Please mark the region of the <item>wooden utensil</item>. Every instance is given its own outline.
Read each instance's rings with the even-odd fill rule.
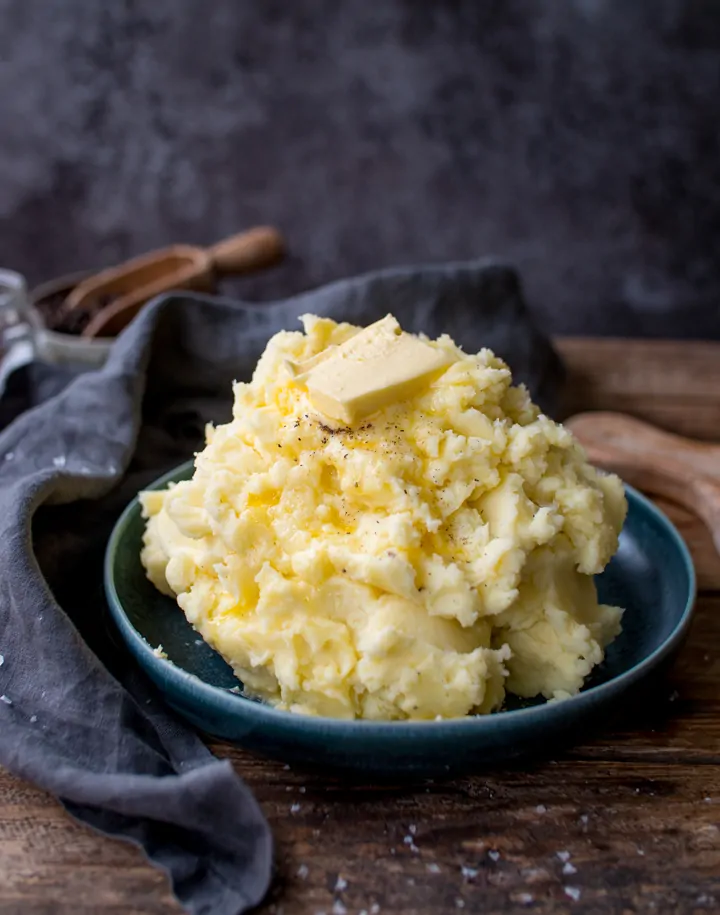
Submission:
[[[703,519],[712,534],[716,549],[720,554],[720,445],[696,441],[661,430],[649,424],[626,415],[609,412],[591,412],[576,415],[565,423],[585,448],[592,463],[615,472],[627,482],[639,488],[668,498],[686,507]]]
[[[185,245],[176,245],[135,258],[119,266],[101,271],[79,284],[68,296],[65,306],[66,310],[83,309],[90,311],[97,310],[99,303],[105,302],[89,322],[82,335],[87,338],[115,336],[133,319],[145,303],[158,294],[174,289],[191,289],[201,291],[213,291],[216,277],[220,275],[240,275],[276,264],[284,255],[284,241],[280,233],[272,227],[257,227],[226,239],[207,249]]]

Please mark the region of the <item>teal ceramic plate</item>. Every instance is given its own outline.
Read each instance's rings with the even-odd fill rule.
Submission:
[[[384,777],[422,777],[466,773],[518,757],[553,752],[560,743],[569,743],[627,701],[629,692],[673,657],[688,630],[695,594],[695,576],[688,550],[674,527],[660,511],[633,489],[627,486],[629,511],[617,554],[597,581],[601,601],[625,607],[623,634],[609,647],[605,660],[579,695],[561,702],[540,702],[490,715],[431,722],[369,722],[314,718],[277,710],[229,691],[239,685],[230,668],[193,630],[175,603],[157,592],[147,580],[139,559],[143,526],[139,503],[133,499],[115,526],[106,551],[105,588],[111,613],[130,651],[159,688],[169,705],[201,731],[284,761]],[[193,464],[189,462],[157,481],[151,489],[191,477]],[[159,659],[152,651],[161,644],[170,660]]]

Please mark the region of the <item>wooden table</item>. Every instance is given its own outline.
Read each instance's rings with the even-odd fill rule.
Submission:
[[[616,728],[549,761],[416,789],[354,787],[323,777],[310,778],[222,745],[215,748],[219,755],[230,756],[264,808],[276,836],[278,875],[263,911],[299,915],[358,913],[533,912],[631,913],[710,912],[720,911],[720,564],[705,528],[687,513],[665,505],[693,550],[701,592],[690,640],[651,708],[631,710]],[[99,836],[71,820],[52,797],[0,771],[0,914],[125,915],[129,913],[180,913],[163,876],[147,864],[137,849]],[[720,344],[565,340],[558,342],[571,374],[567,412],[592,408],[623,410],[692,436],[720,439]]]

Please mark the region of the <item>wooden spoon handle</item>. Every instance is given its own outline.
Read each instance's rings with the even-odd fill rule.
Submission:
[[[282,235],[273,227],[258,227],[230,237],[208,248],[206,252],[216,272],[225,275],[237,275],[271,266],[281,260],[285,252],[285,243]]]
[[[620,414],[599,412],[576,415],[565,423],[585,448],[591,461],[599,466],[616,472],[629,483],[643,490],[669,498],[694,512],[704,520],[712,532],[716,547],[720,553],[720,446],[691,440],[659,429],[639,420]]]

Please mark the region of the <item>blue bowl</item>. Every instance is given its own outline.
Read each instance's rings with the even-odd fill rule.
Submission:
[[[565,701],[518,703],[496,714],[441,721],[413,722],[370,722],[311,717],[278,710],[230,691],[239,687],[230,666],[195,633],[174,601],[160,594],[147,579],[139,558],[144,524],[136,497],[118,520],[106,549],[105,588],[110,611],[127,646],[173,709],[201,731],[286,762],[386,778],[429,777],[464,774],[516,758],[554,752],[560,744],[571,742],[626,703],[630,693],[652,673],[664,667],[681,645],[689,627],[695,596],[695,573],[687,547],[669,520],[652,503],[630,487],[626,487],[629,509],[618,552],[597,582],[601,602],[626,607],[622,633],[608,649],[605,661],[594,672],[581,693]],[[161,478],[149,488],[157,489],[192,476],[193,465],[190,461]],[[169,659],[158,658],[152,651],[161,644]]]

